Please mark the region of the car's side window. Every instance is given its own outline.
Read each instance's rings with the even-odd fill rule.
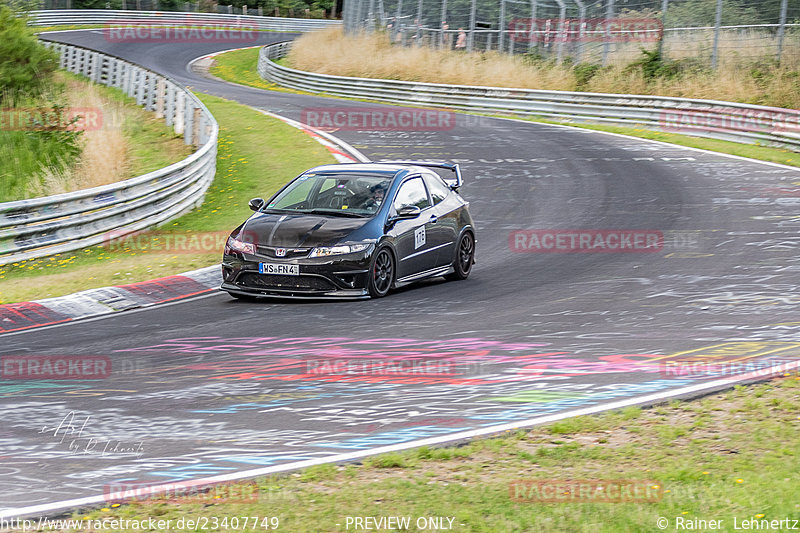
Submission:
[[[399,211],[402,207],[415,206],[424,209],[430,206],[430,202],[428,196],[424,183],[421,177],[415,177],[402,184],[397,194],[393,205],[395,210]]]
[[[450,191],[450,188],[437,176],[430,175],[432,176],[426,176],[426,182],[434,205],[441,203],[446,198]]]

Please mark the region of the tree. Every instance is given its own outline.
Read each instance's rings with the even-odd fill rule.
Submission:
[[[5,5],[0,5],[0,102],[15,102],[19,99],[28,96],[38,96],[51,83],[52,76],[58,65],[58,57],[56,53],[44,47],[33,32],[26,24],[26,19]]]

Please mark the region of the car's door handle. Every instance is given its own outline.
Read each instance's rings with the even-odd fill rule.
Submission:
[[[429,221],[431,223],[437,223],[438,219],[435,215],[432,215]]]

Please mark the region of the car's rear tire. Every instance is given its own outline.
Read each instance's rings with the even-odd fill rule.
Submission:
[[[387,295],[394,281],[395,269],[395,263],[393,254],[388,247],[383,247],[376,252],[370,268],[368,283],[368,292],[372,298],[381,298]]]
[[[471,232],[467,231],[462,234],[459,240],[456,250],[456,256],[453,263],[454,272],[444,277],[449,280],[463,280],[468,278],[474,261],[475,247],[475,242],[474,237]]]

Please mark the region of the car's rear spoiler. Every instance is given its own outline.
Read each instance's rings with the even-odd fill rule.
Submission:
[[[459,165],[451,163],[433,163],[421,161],[381,161],[380,164],[398,164],[419,166],[433,168],[439,168],[448,170],[454,173],[456,178],[455,184],[448,182],[448,183],[452,189],[456,190],[462,186],[463,182]]]

